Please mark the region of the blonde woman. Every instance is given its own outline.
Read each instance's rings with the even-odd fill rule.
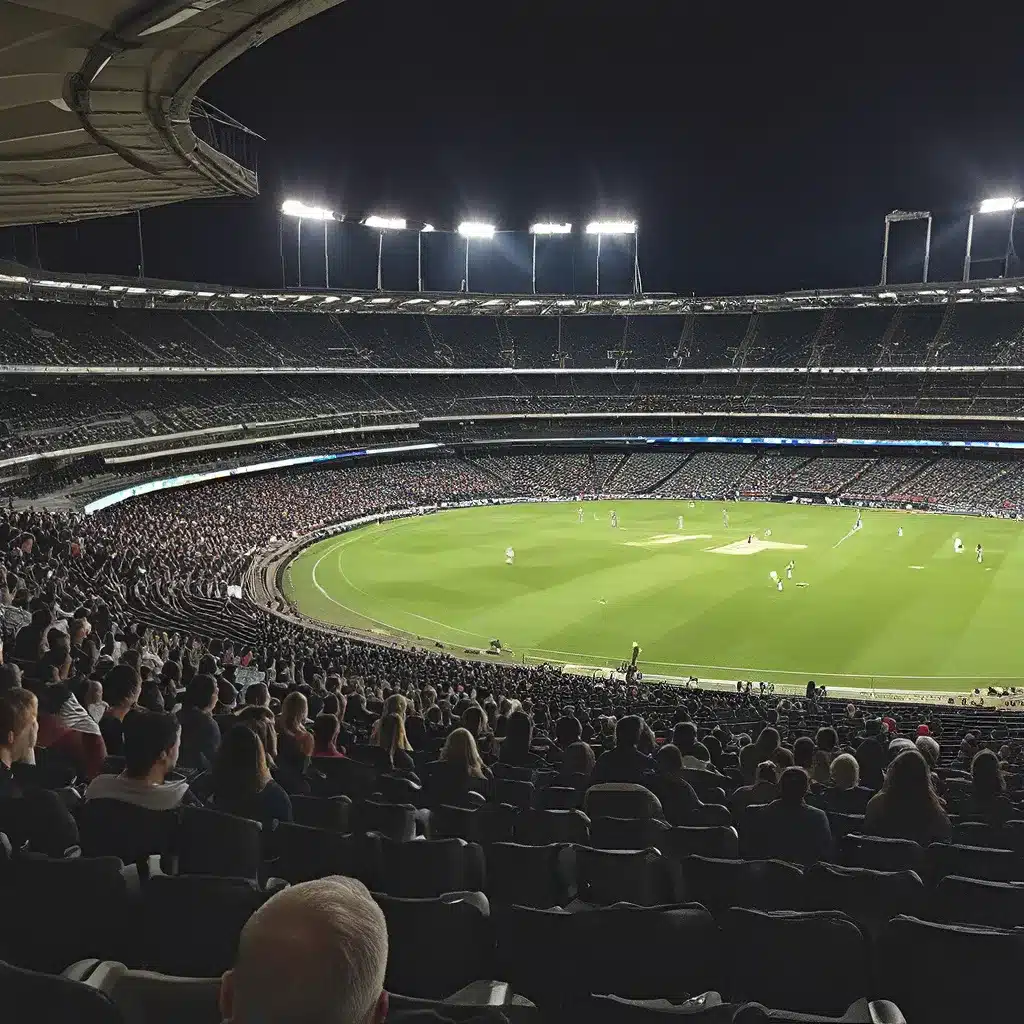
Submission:
[[[475,741],[469,730],[459,727],[448,735],[438,760],[433,767],[429,788],[432,805],[447,804],[462,806],[473,803],[468,794],[474,792],[486,797],[492,776],[482,761]]]
[[[373,744],[372,764],[381,772],[413,772],[416,766],[408,752],[410,747],[406,736],[404,718],[394,713],[383,715],[379,723],[379,728]]]
[[[375,746],[379,745],[378,740],[379,733],[384,719],[391,715],[397,716],[401,721],[403,726],[400,743],[400,749],[408,753],[413,749],[407,738],[404,727],[405,720],[408,712],[409,702],[407,698],[401,694],[395,693],[388,697],[384,703],[380,718],[375,723],[371,732],[370,742]]]
[[[293,691],[284,700],[277,721],[277,759],[280,763],[300,772],[304,771],[314,748],[314,738],[305,726],[308,715],[308,704],[305,696],[300,691]]]

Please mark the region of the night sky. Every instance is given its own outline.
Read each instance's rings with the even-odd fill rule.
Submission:
[[[281,285],[277,206],[286,195],[327,205],[354,220],[374,210],[450,228],[470,214],[519,232],[473,248],[471,289],[525,291],[530,287],[530,223],[537,219],[571,220],[578,229],[596,214],[630,214],[638,219],[640,264],[645,290],[714,294],[854,286],[878,281],[883,215],[893,208],[930,209],[935,215],[932,279],[959,278],[968,207],[985,196],[1024,191],[1024,139],[1019,120],[1024,71],[1020,16],[953,5],[694,4],[681,0],[490,0],[349,0],[239,58],[203,88],[201,95],[267,138],[260,151],[261,198],[196,202],[143,213],[147,276],[268,287]],[[38,258],[49,269],[136,272],[135,217],[66,226],[39,227]],[[580,238],[541,244],[538,290],[593,291],[593,241]],[[332,285],[374,288],[377,236],[352,223],[331,229],[330,249]],[[426,240],[426,287],[457,290],[462,274],[462,240],[441,234]],[[384,287],[415,288],[415,233],[385,241]],[[924,227],[905,226],[893,234],[891,280],[920,278]],[[632,258],[625,245],[608,246],[602,264],[602,290],[629,290]],[[323,238],[317,225],[304,228],[303,284],[323,285]],[[1007,220],[989,216],[975,233],[975,257],[1003,256]],[[34,259],[32,232],[25,228],[0,234],[0,256]],[[295,223],[283,235],[289,284],[296,284]],[[977,264],[976,278],[997,266]]]

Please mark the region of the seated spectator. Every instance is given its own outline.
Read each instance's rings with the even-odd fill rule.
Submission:
[[[288,887],[272,897],[249,918],[241,933],[235,966],[221,978],[220,1009],[224,1024],[380,1024],[388,1017],[388,997],[383,987],[388,954],[387,926],[382,912],[362,883],[350,878],[334,876]]]
[[[308,706],[306,698],[301,692],[293,691],[284,699],[277,721],[278,755],[277,759],[279,764],[299,773],[304,772],[314,749],[314,740],[312,735],[306,728],[305,723],[308,717]]]
[[[868,802],[873,795],[872,791],[859,785],[859,764],[853,754],[843,753],[834,758],[829,767],[830,785],[824,788],[814,801],[815,805],[834,812],[846,814],[864,814]]]
[[[213,717],[213,711],[216,705],[218,689],[216,680],[211,674],[199,673],[188,683],[182,707],[177,716],[181,727],[181,767],[187,771],[207,770],[212,765],[221,741],[221,732]]]
[[[433,764],[429,782],[429,790],[432,802],[436,805],[445,804],[465,806],[470,790],[486,797],[492,778],[490,770],[484,766],[472,735],[468,730],[460,727],[449,733],[437,763]]]
[[[124,753],[123,723],[127,715],[133,711],[141,693],[142,685],[138,672],[127,664],[115,666],[104,677],[103,694],[108,707],[99,722],[99,727],[105,743],[108,755],[121,757]]]
[[[759,837],[759,854],[805,865],[828,859],[832,850],[832,838],[828,817],[824,811],[806,804],[805,799],[809,786],[809,778],[805,769],[795,766],[786,769],[782,774],[779,785],[779,798],[760,810],[755,826]]]
[[[31,622],[17,631],[10,654],[15,659],[33,665],[43,657],[48,650],[46,636],[53,622],[51,610],[43,604],[31,612]]]
[[[662,805],[665,820],[674,825],[685,825],[692,812],[702,804],[692,786],[684,778],[685,759],[678,748],[673,744],[666,744],[659,750],[654,759],[656,773],[649,778],[648,787],[658,798]]]
[[[856,756],[860,769],[860,778],[863,785],[873,790],[877,790],[882,786],[884,773],[888,758],[884,744],[885,738],[882,733],[883,725],[880,719],[865,723],[865,737],[857,747]]]
[[[461,719],[463,727],[469,730],[477,744],[478,748],[482,753],[489,754],[493,743],[493,738],[488,727],[486,715],[480,705],[472,704],[464,711]]]
[[[814,740],[815,748],[812,761],[812,781],[824,785],[830,781],[830,765],[835,755],[835,751],[838,744],[838,736],[835,729],[827,726],[818,729]]]
[[[972,781],[970,795],[959,807],[959,812],[962,818],[981,820],[993,825],[999,826],[1017,816],[1016,810],[1006,794],[1006,783],[996,754],[992,750],[982,749],[974,756],[971,766]]]
[[[672,745],[678,749],[682,758],[682,768],[705,771],[709,769],[711,757],[707,747],[698,742],[698,732],[692,722],[686,721],[676,725],[673,731]]]
[[[244,705],[251,707],[257,707],[270,708],[270,695],[268,687],[263,683],[254,683],[246,688],[244,696]]]
[[[535,768],[541,765],[543,759],[531,751],[533,739],[533,724],[531,718],[524,711],[515,711],[508,717],[504,739],[500,741],[498,759],[499,763],[528,768]]]
[[[593,750],[589,744],[578,740],[566,748],[562,757],[559,775],[555,785],[586,789],[590,783],[596,763],[596,758]]]
[[[764,760],[776,760],[775,756],[780,746],[780,736],[778,730],[771,726],[767,726],[761,730],[756,741],[743,747],[740,752],[740,767],[744,782],[749,785],[754,783],[758,767]]]
[[[39,704],[37,746],[47,750],[58,758],[67,762],[81,779],[91,779],[100,773],[107,756],[106,747],[98,724],[66,686],[58,682],[47,685],[33,684]]]
[[[637,747],[642,727],[642,720],[637,716],[629,715],[620,719],[615,726],[615,746],[598,757],[592,779],[593,783],[621,782],[645,785],[644,777],[653,767],[651,760],[640,752]]]
[[[327,712],[318,716],[314,722],[313,730],[314,742],[313,758],[336,758],[345,756],[344,750],[339,750],[336,744],[340,730],[340,724],[336,716]]]
[[[931,771],[934,772],[938,765],[940,754],[940,744],[930,735],[926,733],[919,735],[915,741],[915,746],[925,759]]]
[[[795,766],[802,768],[810,775],[813,769],[815,750],[815,744],[813,739],[808,736],[802,736],[797,738],[793,744],[792,750]]]
[[[379,772],[413,772],[416,766],[407,750],[408,744],[403,716],[396,713],[387,713],[379,722],[375,743],[371,749],[370,762]]]
[[[38,730],[37,699],[31,691],[18,688],[0,693],[0,831],[6,834],[14,847],[18,848],[27,843],[31,850],[58,857],[78,843],[78,829],[70,812],[58,795],[34,785],[34,749]],[[16,778],[14,770],[16,765],[20,769]]]
[[[243,725],[237,725],[224,735],[213,766],[210,804],[214,809],[261,822],[268,831],[274,821],[292,821],[292,806],[289,796],[281,786],[272,779],[263,744],[255,731]]]
[[[923,845],[938,841],[947,841],[953,833],[950,820],[933,788],[927,764],[917,749],[903,752],[890,765],[881,790],[870,799],[865,810],[865,831],[869,834],[913,840]]]
[[[179,806],[188,794],[188,781],[168,778],[178,761],[181,729],[173,714],[147,713],[130,716],[125,727],[125,769],[120,775],[98,775],[90,784],[85,793],[85,799],[114,799],[155,810],[170,810]]]
[[[778,767],[774,761],[766,760],[757,766],[756,781],[752,785],[740,787],[734,791],[729,801],[730,806],[733,811],[739,811],[748,806],[772,803],[778,796]]]

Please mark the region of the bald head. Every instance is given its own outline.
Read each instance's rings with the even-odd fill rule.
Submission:
[[[236,965],[222,980],[221,1007],[224,1020],[236,1024],[379,1024],[387,1015],[387,1000],[383,988],[388,949],[386,925],[382,912],[363,884],[351,878],[336,876],[291,886],[271,898],[249,919],[241,934]]]

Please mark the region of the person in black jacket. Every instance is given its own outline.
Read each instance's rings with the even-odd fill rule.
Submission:
[[[271,776],[263,744],[255,730],[243,724],[238,724],[224,735],[213,766],[210,805],[217,810],[258,821],[268,830],[275,821],[291,822],[292,818],[292,805],[288,794]]]
[[[615,747],[605,752],[598,758],[592,778],[593,784],[615,782],[644,784],[644,777],[653,767],[651,760],[637,749],[642,727],[642,720],[637,716],[626,716],[618,720],[615,731]]]
[[[779,785],[780,797],[760,810],[756,822],[759,856],[776,858],[806,865],[828,859],[832,850],[832,837],[828,818],[824,810],[806,805],[805,800],[809,786],[809,776],[803,768],[789,767],[783,771]]]
[[[212,765],[221,741],[221,732],[212,714],[217,701],[218,689],[216,680],[211,675],[200,673],[193,677],[186,690],[184,704],[177,717],[181,726],[179,765],[184,770],[205,770]]]

